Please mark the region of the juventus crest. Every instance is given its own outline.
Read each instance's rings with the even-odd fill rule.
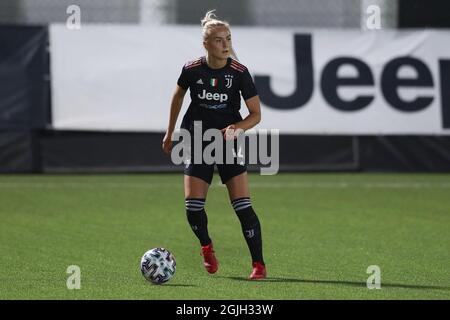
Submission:
[[[225,84],[227,88],[231,88],[232,85],[233,75],[225,75],[226,84]]]

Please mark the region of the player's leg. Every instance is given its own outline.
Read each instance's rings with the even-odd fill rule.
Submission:
[[[187,219],[194,233],[200,241],[201,248],[204,259],[204,266],[209,273],[215,273],[218,268],[218,263],[215,257],[212,242],[208,232],[208,221],[206,212],[204,207],[207,194],[212,178],[214,168],[206,165],[191,165],[185,169],[184,183],[185,199],[186,213]]]
[[[233,175],[241,170],[239,165],[227,165],[225,171],[223,179],[227,187],[232,205],[240,221],[242,230],[244,236],[250,251],[252,259],[252,264],[253,270],[250,276],[250,279],[260,279],[266,277],[266,270],[263,257],[261,227],[260,222],[252,206],[249,190],[247,173],[246,171],[234,176]],[[233,178],[227,179],[227,174]]]

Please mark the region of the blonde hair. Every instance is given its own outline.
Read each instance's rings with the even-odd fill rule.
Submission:
[[[230,26],[228,22],[218,19],[214,12],[217,10],[214,10],[216,9],[208,11],[205,15],[205,17],[201,20],[202,30],[203,40],[206,41],[212,32],[213,29],[217,27],[223,27],[227,28],[231,33]],[[237,56],[232,46],[231,45],[230,52],[230,56],[236,60],[238,60]]]

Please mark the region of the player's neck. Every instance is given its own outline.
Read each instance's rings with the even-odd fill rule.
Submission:
[[[209,55],[207,55],[206,58],[206,62],[208,66],[212,69],[219,69],[225,67],[228,59],[218,59],[213,57]]]

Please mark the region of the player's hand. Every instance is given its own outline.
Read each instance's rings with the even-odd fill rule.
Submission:
[[[237,129],[235,125],[233,124],[231,125],[230,125],[225,128],[221,129],[222,134],[223,133],[225,141],[226,140],[233,140],[237,138],[238,134],[242,131],[241,129]]]
[[[171,138],[172,134],[171,132],[166,132],[166,133],[163,139],[162,148],[165,153],[168,154],[171,152],[172,148],[172,142]]]

